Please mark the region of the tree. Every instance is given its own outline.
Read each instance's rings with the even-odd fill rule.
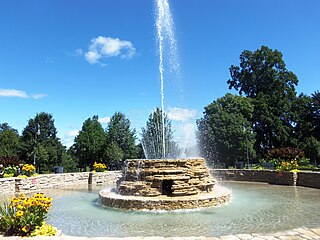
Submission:
[[[103,147],[105,146],[105,142],[106,136],[103,128],[98,120],[98,116],[96,115],[91,118],[88,118],[83,124],[82,128],[79,133],[75,138],[74,144],[72,147],[75,156],[79,159],[79,163],[81,167],[89,166],[93,166],[94,162],[103,162]]]
[[[165,149],[165,154],[163,148],[163,135],[162,114],[162,110],[157,107],[154,112],[150,114],[146,126],[146,128],[142,128],[142,136],[141,143],[143,147],[146,158],[153,159],[160,159],[164,156],[167,158],[177,158],[180,154],[180,150],[177,143],[173,139],[173,132],[171,128],[171,122],[165,114],[164,121],[164,127]]]
[[[265,46],[263,46],[253,53],[247,50],[243,51],[240,57],[240,67],[232,65],[230,68],[231,79],[226,82],[229,84],[229,89],[235,88],[241,94],[243,93],[253,100],[254,110],[252,120],[253,130],[256,134],[256,141],[255,148],[261,156],[269,149],[280,147],[292,146],[292,135],[293,131],[292,120],[290,120],[292,103],[296,96],[295,87],[298,83],[298,79],[294,73],[287,70],[286,66],[282,58],[282,53],[276,50],[272,50]]]
[[[107,165],[110,170],[117,170],[121,169],[123,163],[124,155],[124,154],[121,148],[114,142],[108,142],[107,146],[105,148],[104,155],[104,159]]]
[[[306,95],[302,94],[300,94],[294,101],[292,105],[292,115],[294,130],[294,134],[293,138],[297,142],[292,146],[297,146],[306,139],[312,136],[313,135],[314,125],[313,114],[312,98]]]
[[[253,106],[250,99],[240,96],[236,96],[229,93],[223,97],[218,99],[212,103],[205,107],[204,115],[202,119],[197,120],[197,125],[198,129],[197,138],[201,153],[209,163],[214,164],[223,163],[227,167],[235,164],[236,161],[246,161],[246,148],[248,143],[248,153],[251,158],[255,157],[255,152],[253,148],[254,142],[254,136],[252,132],[252,126],[250,121],[253,111]]]
[[[36,163],[37,167],[41,173],[46,172],[51,172],[54,166],[61,165],[63,160],[66,149],[61,143],[59,139],[56,135],[57,131],[54,124],[54,120],[52,115],[44,112],[37,114],[35,118],[29,120],[27,125],[24,129],[22,133],[21,139],[21,143],[20,158],[29,164],[33,164],[34,160],[34,157],[36,157]]]
[[[316,91],[316,92],[312,94],[312,101],[313,119],[313,127],[314,125],[313,135],[319,142],[320,140],[320,92],[318,91]]]
[[[135,158],[137,157],[137,153],[135,143],[135,129],[131,130],[130,121],[124,114],[119,112],[115,112],[115,113],[111,118],[108,127],[106,131],[107,139],[107,144],[116,144],[121,150],[123,154],[122,160]],[[116,148],[111,147],[114,149]]]
[[[320,141],[319,141],[314,137],[312,136],[305,139],[301,143],[299,146],[304,152],[306,157],[310,159],[310,162],[316,166],[320,159]]]
[[[137,153],[137,158],[140,159],[145,159],[145,155],[143,150],[143,146],[142,146],[141,142],[137,144],[136,147],[137,151],[136,149]]]
[[[17,163],[18,163],[18,159],[19,141],[19,135],[17,130],[9,126],[8,123],[4,123],[0,124],[0,161],[3,165],[5,163],[7,164],[12,163],[10,164]]]

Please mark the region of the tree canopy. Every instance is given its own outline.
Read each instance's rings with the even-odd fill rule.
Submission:
[[[57,131],[54,124],[53,115],[43,112],[36,115],[35,118],[29,120],[27,125],[22,132],[21,141],[20,159],[32,165],[34,161],[34,156],[36,159],[36,165],[40,172],[48,172],[52,171],[53,167],[57,165],[61,165],[64,158],[66,149],[65,148],[57,137]]]
[[[85,166],[92,166],[95,161],[100,162],[104,159],[102,159],[103,148],[105,144],[105,134],[104,130],[102,126],[98,120],[98,116],[96,115],[91,118],[89,118],[83,123],[82,128],[79,133],[75,138],[73,147],[74,155],[78,158],[80,166],[84,167]]]
[[[135,129],[131,129],[131,124],[129,119],[124,114],[120,112],[116,112],[111,118],[106,133],[107,131],[107,139],[108,143],[115,143],[122,150],[123,154],[123,160],[131,158],[136,158],[137,156],[137,151],[135,143],[136,137]]]
[[[246,50],[240,55],[240,66],[231,65],[230,70],[231,78],[227,81],[230,89],[234,88],[240,94],[244,93],[245,95],[253,100],[254,109],[251,121],[252,122],[253,130],[256,134],[256,143],[255,147],[262,156],[268,149],[293,145],[292,138],[293,127],[291,118],[292,114],[292,103],[295,99],[296,95],[295,91],[295,87],[298,83],[298,79],[295,74],[287,69],[282,57],[282,53],[277,50],[273,50],[265,46],[253,52]]]
[[[205,107],[204,116],[197,121],[198,131],[197,137],[201,150],[202,155],[204,156],[210,164],[224,163],[227,166],[234,165],[236,161],[244,161],[246,158],[246,145],[248,140],[248,149],[251,157],[255,157],[255,152],[253,148],[254,138],[250,121],[253,111],[253,106],[250,99],[245,97],[237,96],[228,93],[223,97],[218,99],[212,103]]]
[[[8,125],[8,123],[3,123],[1,124],[0,125],[0,161],[1,163],[5,163],[18,162],[18,156],[20,143],[19,140],[19,135],[17,130]]]

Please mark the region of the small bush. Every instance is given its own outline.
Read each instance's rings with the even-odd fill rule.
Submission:
[[[31,234],[30,236],[32,237],[37,236],[55,236],[57,233],[57,228],[52,226],[52,225],[45,223],[47,222],[42,222],[44,223],[39,227],[38,225],[36,228]]]
[[[29,177],[33,175],[35,171],[35,167],[33,165],[29,164],[24,164],[22,168],[22,175],[25,175]]]
[[[99,163],[95,162],[93,166],[95,172],[102,172],[106,171],[107,167],[104,163]]]
[[[36,230],[36,228],[42,226],[47,213],[49,209],[52,205],[52,198],[46,197],[41,193],[35,193],[32,197],[28,198],[21,194],[20,196],[9,199],[9,203],[5,202],[2,206],[0,204],[0,231],[5,233],[6,235],[30,236],[32,232]]]

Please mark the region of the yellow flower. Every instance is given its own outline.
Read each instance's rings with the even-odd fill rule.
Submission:
[[[17,211],[16,213],[16,217],[20,217],[24,215],[24,212],[22,211]]]
[[[29,231],[29,227],[25,226],[21,229],[21,230],[26,233]]]
[[[21,210],[22,209],[25,207],[22,205],[18,205],[17,208]]]

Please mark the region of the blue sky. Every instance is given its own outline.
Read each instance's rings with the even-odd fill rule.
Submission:
[[[87,118],[99,115],[104,128],[109,117],[117,111],[124,112],[138,132],[145,124],[149,115],[155,107],[160,106],[159,58],[155,25],[155,0],[71,0],[67,1],[55,0],[2,0],[0,7],[0,123],[6,122],[21,133],[30,118],[43,111],[53,114],[58,135],[65,144],[70,146],[75,135]],[[250,0],[169,0],[174,21],[181,73],[181,77],[176,79],[165,79],[166,109],[180,137],[192,135],[196,119],[200,117],[205,106],[228,92],[229,67],[233,64],[238,66],[240,53],[245,49],[254,51],[264,45],[282,52],[288,69],[294,72],[299,78],[298,93],[302,92],[309,95],[320,88],[320,82],[318,69],[320,65],[320,0],[270,0],[266,1]]]

